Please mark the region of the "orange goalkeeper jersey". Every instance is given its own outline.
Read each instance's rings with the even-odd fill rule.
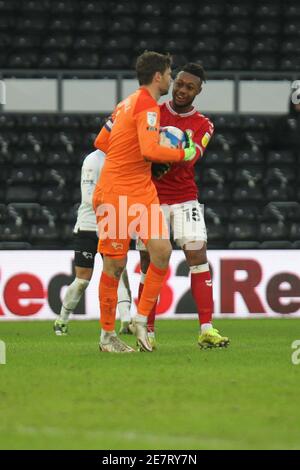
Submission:
[[[151,201],[157,195],[155,187],[151,180],[151,162],[180,162],[184,157],[184,151],[180,149],[175,149],[159,146],[160,110],[158,104],[145,88],[140,88],[117,106],[113,114],[113,125],[110,131],[109,126],[104,126],[95,140],[95,147],[106,153],[106,158],[94,195],[94,201],[99,193],[114,193],[124,195],[133,196],[146,203]]]

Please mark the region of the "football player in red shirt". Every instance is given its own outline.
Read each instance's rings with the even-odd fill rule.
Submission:
[[[201,64],[189,63],[184,66],[177,75],[173,87],[172,100],[164,103],[160,106],[161,117],[160,126],[174,126],[184,131],[191,131],[197,150],[196,156],[188,163],[172,163],[164,174],[158,178],[153,177],[153,181],[156,187],[161,206],[171,227],[176,244],[183,249],[191,274],[191,289],[197,308],[200,326],[198,343],[201,348],[216,347],[224,347],[228,345],[229,339],[220,335],[218,331],[212,327],[213,301],[211,276],[206,251],[207,237],[203,211],[198,201],[198,190],[195,180],[195,162],[202,157],[214,131],[214,127],[211,121],[195,109],[193,105],[194,99],[202,91],[202,85],[205,80],[205,72]],[[150,262],[149,255],[143,243],[139,240],[136,247],[140,250],[141,264],[141,279],[139,289],[139,298],[143,289],[143,282]],[[148,319],[148,334],[152,344],[155,348],[154,326],[156,303]],[[160,167],[154,169],[159,173]],[[165,170],[166,165],[162,165]]]

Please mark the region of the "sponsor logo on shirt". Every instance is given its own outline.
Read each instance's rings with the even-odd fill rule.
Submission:
[[[205,148],[209,142],[209,139],[210,141],[211,135],[207,132],[206,132],[201,141],[202,146]]]
[[[155,112],[147,112],[147,122],[150,127],[155,127],[157,120],[157,113]]]

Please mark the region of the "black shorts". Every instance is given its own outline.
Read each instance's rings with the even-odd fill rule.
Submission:
[[[94,259],[97,252],[98,238],[96,232],[88,231],[80,231],[80,230],[76,233],[74,233],[74,240],[75,262],[75,266],[87,268],[93,268],[94,264]]]

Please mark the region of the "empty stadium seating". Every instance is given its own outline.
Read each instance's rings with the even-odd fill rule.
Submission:
[[[205,156],[196,166],[196,179],[199,187],[200,201],[205,204],[205,212],[210,248],[299,248],[300,234],[300,173],[300,153],[284,147],[282,143],[274,141],[274,132],[282,118],[254,115],[236,116],[219,115],[211,116],[216,128],[215,136],[210,143]],[[80,199],[80,168],[84,157],[92,148],[93,140],[103,122],[104,116],[69,114],[56,115],[50,114],[0,114],[0,164],[3,169],[0,173],[0,248],[70,248],[72,244],[72,232]]]
[[[149,0],[135,1],[114,1],[108,2],[104,0],[75,1],[63,0],[33,0],[26,2],[19,0],[0,0],[0,67],[7,69],[20,68],[65,69],[130,69],[137,54],[147,48],[174,53],[178,66],[184,60],[203,61],[207,69],[230,71],[230,70],[277,71],[300,70],[299,52],[300,28],[300,8],[297,0],[248,0],[244,2],[215,0],[210,2],[206,0],[182,2]]]

